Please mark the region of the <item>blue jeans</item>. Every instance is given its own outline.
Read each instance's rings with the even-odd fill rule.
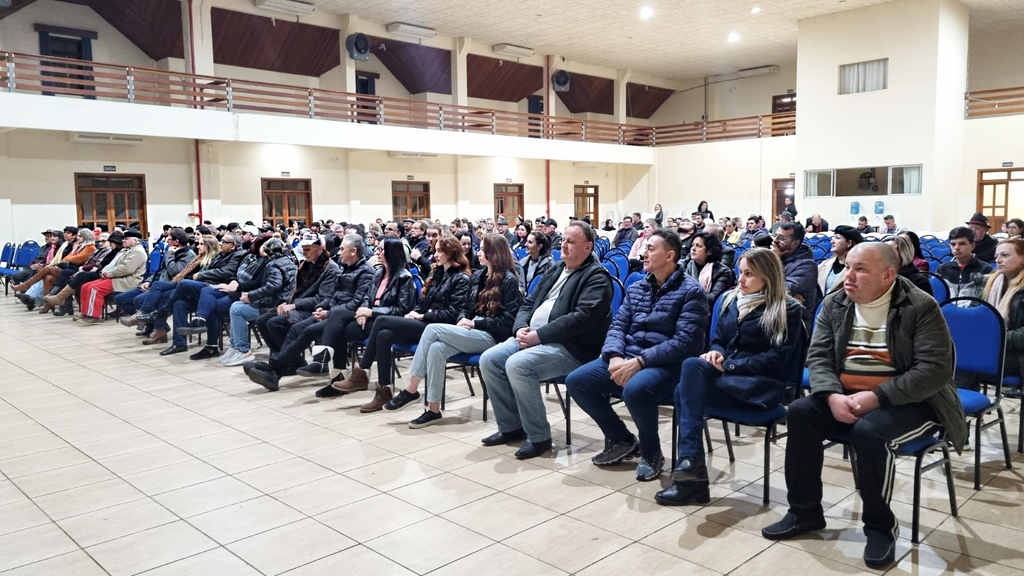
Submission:
[[[145,297],[139,310],[145,313],[151,313],[162,307],[170,298],[177,286],[175,283],[164,281],[151,282],[149,290],[145,293]]]
[[[722,374],[711,364],[699,358],[688,358],[683,362],[679,384],[676,388],[674,404],[677,412],[678,426],[678,454],[680,458],[691,457],[703,459],[704,449],[702,436],[705,424],[705,406],[712,405],[720,409],[749,408],[749,405],[718,388],[717,383]]]
[[[117,294],[114,298],[114,302],[118,309],[127,314],[133,314],[137,311],[140,304],[146,293],[140,288],[137,287],[127,291]]]
[[[204,283],[192,280],[182,280],[176,286],[166,302],[166,305],[170,305],[173,313],[174,328],[188,325],[188,313],[196,310],[201,292],[208,285]],[[179,335],[175,332],[173,336],[173,344],[179,346],[187,346],[187,340],[185,336]]]
[[[208,345],[211,345],[219,340],[222,329],[222,319],[228,316],[232,300],[229,294],[210,286],[205,286],[200,293],[196,309],[196,317],[206,320]]]
[[[477,354],[485,351],[495,345],[495,340],[488,332],[480,330],[471,330],[448,324],[429,324],[421,336],[409,370],[410,374],[426,380],[426,398],[428,402],[436,403],[442,400],[448,358],[461,353]]]
[[[489,349],[482,354],[480,366],[500,432],[510,432],[524,428],[530,441],[535,442],[550,440],[551,434],[540,386],[540,381],[564,376],[581,365],[561,344],[542,344],[521,350],[514,337]]]
[[[658,407],[661,402],[670,399],[679,381],[680,366],[643,368],[633,375],[623,388],[613,381],[608,369],[609,363],[599,358],[576,369],[566,379],[567,390],[570,396],[598,425],[608,440],[618,443],[631,442],[633,435],[609,403],[610,396],[622,398],[638,430],[640,448],[643,458],[650,464],[661,451],[658,429]]]
[[[260,315],[261,311],[257,307],[238,301],[232,304],[230,308],[230,337],[231,347],[243,353],[248,353],[250,350],[249,329],[248,322],[256,320]]]

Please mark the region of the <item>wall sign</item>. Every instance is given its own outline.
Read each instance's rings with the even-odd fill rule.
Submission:
[[[790,178],[794,178],[796,173],[793,172],[789,173],[789,175]]]
[[[104,165],[103,167],[103,171],[106,172],[116,172],[116,166],[114,165]]]
[[[286,171],[282,171],[281,173],[281,177],[290,177],[290,172]]]
[[[414,176],[415,175],[407,175],[407,180],[411,181],[415,179]]]
[[[1002,165],[1002,167],[1007,168],[1012,168],[1014,164],[1013,162],[1003,162]]]
[[[589,185],[589,180],[585,180],[584,183],[584,185]]]

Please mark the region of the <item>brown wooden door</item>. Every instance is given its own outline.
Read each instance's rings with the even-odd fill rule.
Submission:
[[[796,93],[777,95],[772,97],[772,114],[796,112]]]
[[[766,215],[766,222],[770,228],[775,219],[775,216],[780,213],[785,205],[784,199],[787,195],[793,197],[795,203],[795,179],[790,178],[784,179],[772,179],[773,186],[772,211],[771,215]]]
[[[289,227],[292,221],[302,221],[307,227],[312,220],[311,181],[307,179],[275,179],[261,178],[264,219],[276,227],[279,223]]]
[[[400,222],[407,218],[418,219],[430,219],[430,182],[399,181],[392,181],[392,195],[393,219]]]
[[[494,184],[494,213],[495,219],[503,215],[509,223],[514,223],[516,216],[524,216],[524,197],[523,184]]]
[[[148,234],[146,218],[145,183],[145,175],[76,174],[76,199],[79,225],[93,229],[98,227],[105,231],[110,231],[117,226],[140,229],[144,236]]]
[[[599,201],[599,193],[598,186],[588,185],[574,185],[574,215],[580,219],[589,215],[592,223],[598,223],[597,216]]]
[[[978,170],[978,184],[976,210],[989,218],[992,232],[999,232],[1004,222],[1011,217],[1020,217],[1024,212],[1024,168],[1004,168]]]

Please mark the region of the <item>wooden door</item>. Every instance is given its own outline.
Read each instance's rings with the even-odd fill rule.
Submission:
[[[766,222],[769,226],[774,222],[775,218],[782,210],[785,205],[784,199],[787,195],[793,197],[795,203],[795,179],[791,178],[783,179],[772,179],[773,194],[772,201],[772,213],[765,218]]]
[[[509,223],[514,223],[516,216],[524,216],[524,197],[523,184],[494,184],[494,215],[495,219],[503,215]]]
[[[1024,213],[1024,168],[984,169],[978,171],[978,184],[976,210],[984,215],[989,219],[993,233],[1000,231],[1003,223],[1014,215],[1018,217]]]
[[[79,225],[93,229],[98,227],[104,231],[111,231],[115,227],[140,229],[144,236],[148,233],[146,219],[145,192],[145,177],[141,175],[76,174],[76,200]]]
[[[400,222],[407,218],[417,219],[430,219],[430,182],[398,181],[392,181],[392,203],[394,220]]]
[[[312,220],[311,181],[307,179],[277,179],[261,178],[264,219],[276,227],[279,223],[289,227],[292,221],[302,221],[307,227]]]
[[[586,185],[574,185],[574,215],[580,219],[589,215],[592,223],[598,224],[597,216],[599,201],[599,195],[598,186]]]

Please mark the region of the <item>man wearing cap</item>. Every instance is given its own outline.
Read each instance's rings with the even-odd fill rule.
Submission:
[[[148,258],[145,250],[141,245],[142,233],[133,228],[124,233],[124,249],[100,273],[101,278],[85,284],[81,290],[81,316],[75,316],[83,325],[92,325],[100,323],[104,300],[106,296],[114,292],[124,292],[136,287],[141,281],[144,274]]]
[[[836,290],[843,288],[844,281],[847,273],[846,262],[846,255],[852,248],[863,241],[863,236],[855,228],[845,225],[838,225],[835,230],[831,246],[832,256],[818,265],[818,285],[822,295],[827,295]]]
[[[497,220],[497,231],[506,238],[511,246],[518,242],[518,240],[513,232],[509,228],[508,220],[503,216],[499,216]]]
[[[888,214],[883,217],[884,225],[877,231],[880,233],[886,235],[899,235],[906,231],[906,228],[897,224],[893,215]]]
[[[970,227],[974,234],[975,241],[974,256],[978,259],[986,263],[993,263],[995,259],[995,252],[998,242],[988,234],[990,228],[990,224],[988,218],[979,212],[974,214],[966,224]]]
[[[775,234],[778,232],[779,228],[782,223],[789,223],[793,222],[793,218],[792,214],[788,211],[784,211],[777,215],[777,223],[771,228],[770,233]]]
[[[561,250],[562,242],[562,234],[557,231],[557,224],[556,220],[550,218],[545,221],[545,232],[551,240],[552,250]]]
[[[164,254],[162,262],[153,277],[154,281],[162,281],[171,282],[196,256],[195,252],[187,245],[188,237],[181,228],[172,228],[169,233],[167,241],[168,247]],[[123,325],[130,326],[131,316],[141,307],[151,283],[150,281],[144,281],[137,287],[120,293],[114,299],[115,304],[121,314],[120,319]],[[153,326],[150,322],[139,332],[148,336],[153,330]],[[163,330],[168,330],[164,325]]]
[[[240,228],[241,232],[240,236],[242,241],[242,246],[243,250],[249,250],[253,241],[260,233],[258,228],[253,225],[245,225]]]

